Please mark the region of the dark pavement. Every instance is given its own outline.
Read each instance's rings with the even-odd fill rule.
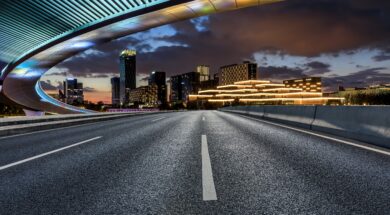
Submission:
[[[390,214],[390,156],[359,148],[235,115],[216,111],[194,111],[139,116],[5,138],[0,138],[0,168],[31,157],[97,137],[102,137],[70,148],[0,170],[0,214]],[[202,135],[206,135],[217,200],[203,201],[202,174]]]

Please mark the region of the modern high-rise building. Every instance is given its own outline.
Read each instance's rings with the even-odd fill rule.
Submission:
[[[170,95],[171,96],[170,101],[176,103],[182,100],[182,76],[180,75],[175,75],[177,76],[172,76],[170,79],[170,85],[171,90]]]
[[[191,72],[183,74],[182,75],[182,99],[183,101],[187,101],[188,97],[188,95],[196,93],[198,93],[200,85],[200,74],[196,72]]]
[[[210,79],[210,67],[205,65],[200,65],[198,66],[197,66],[196,70],[200,75],[200,82],[207,81]]]
[[[157,92],[158,96],[158,102],[161,106],[161,104],[166,104],[167,100],[167,90],[166,77],[166,73],[161,71],[153,71],[150,75],[148,82],[149,86],[154,85],[156,85],[158,89]]]
[[[118,77],[114,77],[112,78],[111,79],[111,83],[112,101],[112,106],[115,107],[119,107],[121,105],[120,102],[120,78]]]
[[[64,90],[64,94],[65,100],[64,98],[65,103],[73,105],[78,105],[83,104],[84,100],[83,89],[83,84],[77,81],[77,79],[72,78],[68,78],[63,82]]]
[[[123,105],[124,104],[128,103],[128,92],[131,90],[136,88],[136,51],[134,50],[129,50],[125,49],[127,50],[122,51],[120,55],[120,101]]]
[[[307,77],[305,78],[288,80],[284,80],[283,83],[286,87],[293,88],[299,88],[303,89],[304,92],[322,92],[322,84],[321,77]]]
[[[190,72],[188,73],[187,73],[171,77],[171,102],[186,102],[189,94],[195,94],[198,92],[200,85],[200,74],[197,72]]]
[[[233,84],[236,82],[247,80],[256,80],[258,79],[257,72],[257,65],[256,63],[252,63],[248,61],[244,61],[243,64],[236,64],[224,66],[220,68],[219,77],[219,85],[228,85]]]

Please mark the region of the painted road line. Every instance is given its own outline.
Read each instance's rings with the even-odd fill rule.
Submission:
[[[167,118],[166,117],[162,117],[160,118],[158,118],[151,121],[154,122]]]
[[[41,154],[25,159],[15,162],[5,165],[0,167],[0,171],[8,168],[22,164],[36,159],[41,158],[45,156],[59,152],[73,147],[86,143],[102,138],[102,136],[98,136],[98,137],[93,138],[83,141],[67,146],[54,150]]]
[[[201,140],[201,146],[202,166],[202,179],[203,195],[203,199],[204,201],[208,201],[217,200],[217,197],[214,183],[211,165],[208,148],[207,139],[206,135],[202,135]]]
[[[205,121],[205,117],[203,115],[202,120],[203,121]]]
[[[321,138],[330,140],[348,145],[363,149],[390,156],[390,150],[380,148],[380,147],[373,146],[362,142],[356,143],[350,141],[337,138],[313,132],[306,130],[293,127],[284,125],[282,124],[271,122],[251,117],[240,115],[242,117],[257,121],[281,127],[300,132],[308,134],[319,137]]]

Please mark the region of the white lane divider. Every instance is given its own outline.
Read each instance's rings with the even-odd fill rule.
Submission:
[[[162,117],[160,118],[158,118],[151,121],[154,122],[167,118],[166,117]]]
[[[50,155],[51,154],[59,152],[76,146],[86,143],[102,138],[102,136],[98,136],[98,137],[93,138],[83,141],[67,146],[54,150],[41,154],[25,159],[15,162],[5,165],[0,167],[0,171],[8,168],[22,164],[39,158]]]
[[[214,183],[211,165],[208,148],[207,139],[206,135],[202,135],[201,140],[201,145],[202,165],[202,179],[203,195],[203,199],[204,201],[208,201],[217,200],[217,197]]]
[[[202,120],[203,121],[205,121],[205,117],[203,115]]]

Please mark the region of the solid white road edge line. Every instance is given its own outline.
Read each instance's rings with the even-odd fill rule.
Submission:
[[[217,197],[214,183],[211,165],[208,148],[207,139],[206,135],[202,135],[201,140],[201,145],[202,165],[202,177],[203,197],[203,201],[208,201],[217,200]]]
[[[390,156],[390,151],[384,149],[380,149],[379,147],[370,146],[369,144],[361,143],[354,143],[350,141],[340,139],[320,134],[306,130],[301,129],[284,125],[277,123],[275,123],[268,121],[255,118],[242,115],[240,115],[241,117],[251,119],[257,121],[281,127],[300,132],[308,134],[330,140],[349,145],[363,149],[375,152],[389,156]]]
[[[41,154],[25,159],[15,162],[5,165],[0,167],[0,171],[8,168],[22,164],[39,158],[55,153],[71,148],[88,142],[102,138],[102,136],[98,136],[98,137],[93,138],[83,141],[67,146],[54,150]]]

